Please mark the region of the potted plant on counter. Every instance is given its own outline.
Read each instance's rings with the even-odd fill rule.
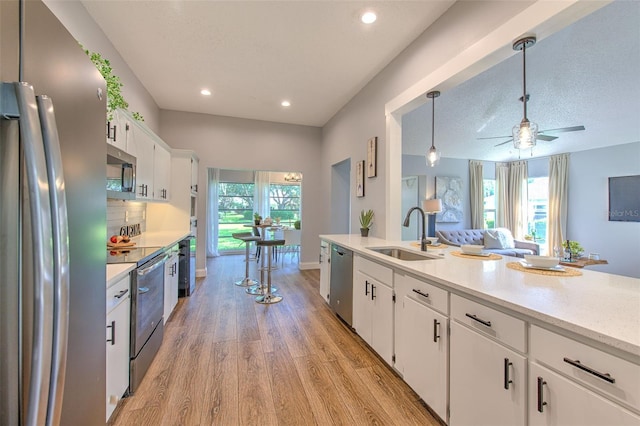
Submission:
[[[262,218],[262,217],[259,213],[255,212],[254,215],[254,221],[255,225],[260,225]]]
[[[371,226],[373,222],[374,212],[370,209],[366,211],[361,209],[360,218],[359,216],[361,227],[360,229],[362,237],[367,237]]]

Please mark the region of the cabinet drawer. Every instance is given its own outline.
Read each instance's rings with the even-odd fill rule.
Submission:
[[[587,386],[598,390],[619,401],[623,402],[640,411],[640,366],[564,336],[555,333],[536,326],[531,326],[531,357]]]
[[[354,256],[354,270],[359,270],[364,273],[393,288],[393,270],[389,268],[359,256]]]
[[[403,276],[404,284],[407,290],[407,297],[441,312],[448,315],[448,292],[438,287],[432,285],[428,283],[409,276]]]
[[[129,274],[117,282],[109,287],[106,291],[106,313],[108,314],[114,309],[122,302],[130,297],[130,279]]]
[[[505,344],[521,352],[526,352],[526,335],[525,322],[521,320],[476,302],[461,297],[453,294],[451,297],[451,317],[459,322],[467,325],[476,330],[493,337]]]

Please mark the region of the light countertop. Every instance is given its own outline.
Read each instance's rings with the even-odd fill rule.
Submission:
[[[460,248],[454,247],[443,249],[428,248],[427,254],[440,259],[417,261],[403,261],[371,251],[366,247],[400,247],[420,252],[407,241],[391,241],[373,237],[364,238],[357,235],[320,235],[321,240],[335,243],[395,268],[440,284],[456,293],[475,297],[524,315],[544,323],[553,325],[633,355],[640,356],[640,279],[582,269],[582,276],[572,277],[547,276],[510,269],[505,265],[522,259],[504,256],[499,260],[468,259],[453,256],[450,252]]]
[[[136,243],[136,247],[160,247],[167,248],[173,246],[186,237],[190,235],[190,232],[146,232],[138,236],[132,238],[131,240]],[[121,264],[106,264],[106,284],[107,288],[116,282],[131,271],[136,268],[136,263],[125,263]]]

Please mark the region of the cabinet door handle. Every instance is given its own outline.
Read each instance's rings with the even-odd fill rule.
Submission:
[[[376,296],[375,294],[375,290],[376,286],[375,287],[372,283],[371,286],[371,300],[374,300]]]
[[[470,318],[488,327],[491,327],[491,321],[486,321],[479,318],[475,315],[474,315],[467,313],[465,315]]]
[[[428,298],[429,296],[429,294],[428,293],[424,293],[418,289],[412,289],[412,291],[424,297]]]
[[[546,403],[548,402],[544,402],[543,390],[543,386],[547,384],[547,382],[543,380],[541,376],[537,377],[537,408],[538,412],[543,413],[543,407],[548,404]]]
[[[437,343],[437,342],[440,337],[439,333],[438,333],[440,322],[437,321],[437,319],[434,319],[433,322],[433,341]]]
[[[115,124],[113,127],[113,141],[116,142],[117,134],[117,127]]]
[[[110,121],[107,121],[106,126],[107,124],[107,139],[111,140],[111,130]]]
[[[118,298],[122,298],[125,294],[127,294],[129,290],[127,289],[120,291],[119,293],[114,296],[114,297],[120,299]]]
[[[510,371],[509,367],[513,365],[512,361],[511,363],[508,358],[504,358],[504,389],[509,390],[509,385],[514,382],[510,379]]]
[[[615,383],[615,379],[608,373],[602,373],[587,366],[582,364],[579,360],[572,360],[564,356],[563,361],[577,368],[587,372],[597,377],[610,383]]]
[[[369,295],[369,284],[367,280],[365,280],[365,296]]]
[[[115,345],[115,320],[110,322],[112,323],[106,327],[109,328],[111,328],[111,339],[106,339],[108,340],[106,341],[111,343],[111,345]]]

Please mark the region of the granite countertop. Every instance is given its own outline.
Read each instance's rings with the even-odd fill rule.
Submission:
[[[367,257],[401,270],[440,284],[458,294],[472,296],[547,324],[553,325],[638,357],[640,353],[640,279],[581,269],[582,276],[570,277],[547,276],[510,269],[505,265],[522,259],[504,256],[499,260],[488,260],[461,258],[450,254],[460,248],[428,249],[427,254],[439,259],[432,260],[404,261],[371,251],[366,247],[399,247],[416,251],[420,250],[407,241],[393,241],[371,237],[364,238],[357,235],[320,235],[320,239],[341,245]]]
[[[132,238],[131,241],[135,242],[137,247],[158,247],[167,248],[173,246],[186,237],[190,235],[190,232],[184,232],[178,231],[176,232],[147,232]],[[116,282],[136,267],[136,263],[124,263],[120,264],[106,264],[106,284],[107,288]]]

